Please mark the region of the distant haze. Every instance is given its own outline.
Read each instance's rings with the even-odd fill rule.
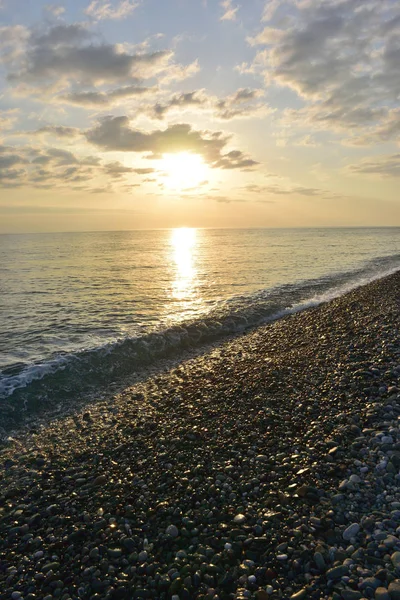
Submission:
[[[179,227],[272,227],[387,226],[400,225],[400,102],[400,10],[398,0],[221,0],[84,0],[52,1],[0,0],[0,233],[139,229]]]

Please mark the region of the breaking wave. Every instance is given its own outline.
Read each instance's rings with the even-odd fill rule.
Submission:
[[[251,295],[235,296],[222,302],[199,320],[187,322],[162,330],[151,331],[141,336],[124,338],[112,343],[74,353],[59,354],[48,361],[29,365],[18,363],[0,373],[0,401],[1,405],[0,428],[4,435],[41,414],[47,409],[52,411],[73,404],[74,400],[99,391],[106,391],[109,385],[121,382],[134,373],[138,373],[144,367],[164,358],[178,356],[182,352],[248,329],[335,298],[357,287],[400,270],[400,254],[388,257],[378,258],[368,262],[361,268],[350,272],[330,274],[320,278],[263,290]]]

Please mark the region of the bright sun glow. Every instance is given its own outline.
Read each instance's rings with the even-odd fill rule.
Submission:
[[[200,155],[194,154],[186,152],[174,154],[165,154],[160,164],[165,173],[164,183],[167,189],[180,191],[187,190],[191,190],[196,191],[207,178],[208,168]]]

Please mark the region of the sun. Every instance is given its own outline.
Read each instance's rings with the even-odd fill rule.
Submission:
[[[172,154],[164,154],[160,162],[160,166],[164,174],[163,183],[168,190],[173,190],[180,191],[189,190],[196,191],[207,178],[208,168],[203,159],[200,155],[187,152]]]

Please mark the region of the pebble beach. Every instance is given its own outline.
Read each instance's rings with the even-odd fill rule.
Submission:
[[[324,304],[284,318],[223,343],[128,388],[111,399],[103,400],[13,439],[0,452],[0,600],[37,600],[224,599],[267,599],[400,600],[400,337],[400,271]]]

